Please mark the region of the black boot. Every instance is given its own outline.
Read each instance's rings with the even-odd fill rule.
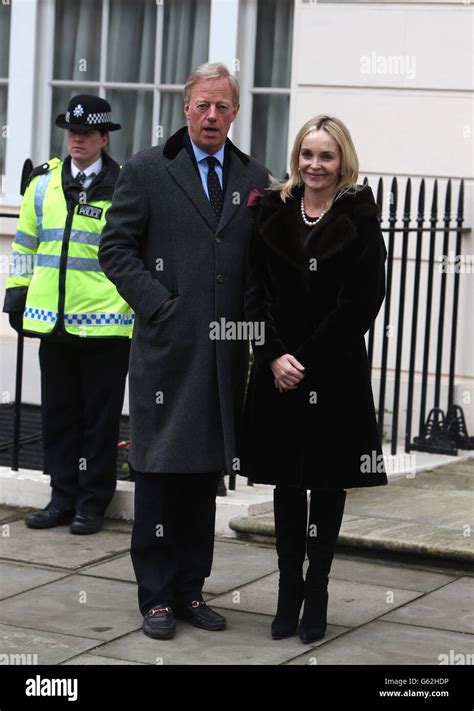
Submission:
[[[303,567],[306,545],[307,499],[307,493],[305,489],[286,487],[275,487],[274,492],[274,510],[276,541],[276,548],[278,556],[278,565],[280,573],[279,582],[278,605],[276,615],[272,622],[271,631],[272,639],[283,639],[296,634],[301,606],[304,598],[304,588]]]
[[[315,491],[311,493],[310,515],[308,528],[307,549],[309,564],[305,584],[305,601],[304,610],[299,629],[300,639],[306,643],[314,642],[324,637],[327,625],[328,589],[329,575],[343,516],[346,493],[343,489],[335,491]]]

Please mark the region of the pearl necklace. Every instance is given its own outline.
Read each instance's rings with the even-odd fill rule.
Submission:
[[[326,211],[324,211],[314,220],[308,220],[305,213],[304,206],[304,198],[302,195],[301,200],[301,214],[304,224],[308,226],[313,226],[317,224],[322,218],[326,213]]]

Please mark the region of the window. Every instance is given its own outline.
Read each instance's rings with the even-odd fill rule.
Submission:
[[[65,156],[67,152],[65,132],[54,125],[55,116],[65,111],[71,96],[83,93],[100,95],[110,102],[112,109],[112,120],[121,124],[123,129],[111,135],[111,151],[115,160],[122,163],[138,150],[161,142],[186,123],[183,111],[183,90],[185,81],[192,68],[208,60],[211,0],[174,0],[170,3],[153,0],[77,0],[73,3],[67,0],[55,0],[55,46],[53,77],[51,155]]]
[[[291,85],[291,68],[294,0],[245,0],[242,5],[239,33],[239,55],[243,58],[241,75],[242,97],[240,117],[237,130],[242,149],[249,152],[262,163],[267,166],[275,177],[282,178],[287,172],[288,131]]]
[[[283,177],[286,172],[287,156],[287,142],[291,76],[293,0],[279,0],[277,4],[272,0],[259,0],[258,7],[253,97],[252,130],[252,154],[267,166],[276,177]]]
[[[6,158],[5,194],[16,197],[23,161],[29,156],[37,166],[50,156],[67,156],[66,132],[54,125],[55,116],[65,111],[71,97],[80,93],[96,94],[109,100],[112,106],[112,120],[122,125],[122,130],[111,133],[111,154],[122,165],[135,151],[164,142],[175,131],[186,123],[183,111],[183,85],[192,68],[206,61],[224,61],[240,80],[242,91],[241,109],[230,136],[243,151],[254,154],[279,177],[286,173],[292,42],[293,6],[297,0],[73,0],[28,0],[34,12],[21,11],[26,3],[0,0],[0,127],[9,121],[23,130],[10,133]],[[8,94],[8,115],[4,119],[7,87],[8,29],[9,22],[23,42],[10,43],[10,79],[13,71],[18,72]],[[0,159],[5,164],[5,140],[0,136]]]
[[[5,173],[6,123],[7,100],[8,90],[9,52],[10,22],[10,5],[1,3],[0,6],[0,176]]]

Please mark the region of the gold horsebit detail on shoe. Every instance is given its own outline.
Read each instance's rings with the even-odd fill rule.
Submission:
[[[148,615],[151,617],[161,612],[165,612],[172,613],[172,611],[170,607],[163,607],[159,608],[154,608],[149,611]]]

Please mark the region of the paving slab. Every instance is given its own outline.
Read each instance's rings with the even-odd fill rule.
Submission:
[[[439,656],[445,654],[449,658],[450,650],[458,654],[471,655],[474,649],[474,637],[454,632],[432,629],[411,625],[402,625],[381,621],[375,621],[350,632],[288,662],[292,665],[310,664],[325,665],[401,665],[405,666],[420,665],[439,665],[444,658]],[[473,658],[465,656],[467,660]]]
[[[209,594],[219,594],[250,582],[277,570],[278,566],[276,553],[273,548],[247,544],[239,542],[216,542],[215,547],[213,567],[211,576],[205,582],[204,590]]]
[[[398,589],[394,587],[379,586],[343,580],[331,579],[329,586],[329,596],[328,621],[332,624],[349,628],[363,624],[384,614],[395,607],[414,599],[420,595],[418,591]],[[278,574],[272,574],[260,580],[236,589],[231,592],[212,599],[211,605],[231,609],[270,615],[274,615],[277,607],[277,600]]]
[[[12,625],[39,630],[73,635],[98,640],[109,640],[120,636],[140,627],[143,621],[137,606],[136,586],[127,583],[76,575],[72,575],[46,585],[38,590],[30,590],[3,601],[0,606],[0,621]]]
[[[65,571],[49,570],[38,566],[0,562],[0,600],[33,588],[39,588],[45,584],[59,579],[69,574]]]
[[[270,639],[270,624],[276,608],[278,578],[272,514],[247,517],[251,521],[266,521],[261,538],[274,542],[271,547],[240,540],[216,539],[213,572],[205,586],[205,598],[228,619],[228,630],[217,633],[205,632],[179,620],[176,639],[159,642],[145,637],[141,630],[142,618],[138,610],[136,584],[129,554],[131,526],[127,521],[105,521],[105,529],[95,536],[72,536],[67,526],[40,532],[25,528],[23,521],[24,510],[0,508],[0,601],[0,641],[2,626],[6,635],[18,632],[21,642],[11,653],[31,652],[28,634],[44,641],[45,663],[93,665],[120,664],[386,664],[440,664],[439,654],[473,654],[473,579],[468,577],[467,560],[473,560],[472,540],[463,527],[450,528],[466,510],[458,507],[458,501],[472,502],[473,462],[421,473],[410,479],[401,477],[378,489],[349,492],[349,500],[364,494],[379,508],[370,508],[364,498],[361,509],[347,510],[339,540],[340,546],[331,573],[328,635],[309,648],[296,637],[276,642]],[[385,510],[377,497],[398,489],[398,503],[388,496]],[[430,506],[434,492],[441,503]],[[437,552],[438,559],[421,558]],[[447,513],[441,500],[453,509]],[[343,544],[351,545],[352,557]],[[43,649],[41,640],[34,648]],[[411,518],[403,518],[408,510]]]
[[[387,614],[383,619],[389,621],[421,626],[474,634],[474,579],[465,577],[450,583],[440,589],[425,595],[420,599],[402,608]]]
[[[118,580],[135,583],[136,580],[131,560],[130,554],[128,553],[103,563],[95,564],[82,570],[78,571],[79,575]]]
[[[73,570],[93,562],[97,562],[127,551],[131,542],[128,535],[107,531],[102,531],[97,534],[83,536],[70,534],[68,526],[62,526],[44,530],[28,529],[22,521],[15,521],[9,525],[9,535],[0,537],[0,559],[47,565]]]
[[[176,637],[172,640],[161,641],[149,639],[141,631],[133,633],[100,647],[100,655],[129,660],[149,664],[219,665],[242,664],[280,664],[298,655],[305,648],[298,637],[275,641],[271,639],[268,617],[234,611],[223,612],[229,625],[226,630],[215,632],[200,630],[184,622],[177,622]],[[332,636],[345,632],[344,628],[333,628],[329,631]]]
[[[82,654],[60,664],[65,665],[88,665],[92,666],[117,665],[144,665],[140,662],[135,662],[126,660],[103,657],[92,654]]]
[[[367,583],[391,588],[404,589],[422,592],[428,592],[455,580],[456,577],[433,571],[406,567],[401,568],[399,564],[383,564],[379,562],[371,562],[353,558],[336,556],[333,562],[331,570],[331,579],[350,580],[354,582]]]
[[[204,590],[208,595],[219,594],[237,586],[244,584],[275,571],[277,567],[277,559],[275,550],[268,547],[264,548],[239,542],[227,541],[216,541],[214,547],[214,558],[211,576],[206,580]],[[126,555],[104,563],[94,565],[81,571],[82,575],[93,576],[135,582],[135,576],[130,555]]]
[[[71,636],[64,634],[42,631],[26,627],[19,627],[6,624],[0,624],[0,643],[2,664],[7,663],[11,665],[25,664],[44,665],[58,664],[93,647],[97,646],[97,640],[84,637]],[[7,661],[4,655],[8,657]]]
[[[4,523],[21,519],[23,519],[27,511],[20,508],[17,508],[0,505],[0,523]]]

